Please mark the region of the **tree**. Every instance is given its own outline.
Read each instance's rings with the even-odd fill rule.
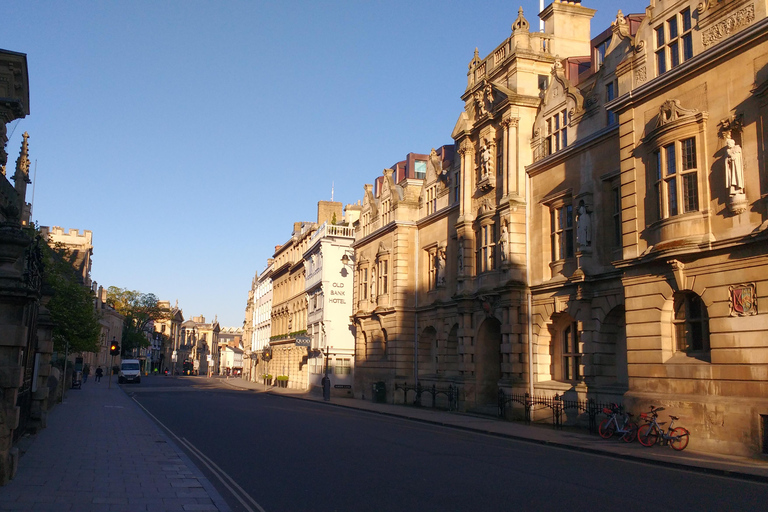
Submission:
[[[82,278],[75,267],[75,255],[60,244],[51,247],[42,242],[41,247],[44,265],[43,280],[44,287],[51,291],[51,298],[47,306],[54,324],[52,336],[55,350],[64,352],[69,342],[69,352],[98,352],[101,329],[100,317],[94,306],[95,296],[91,289],[82,283]]]
[[[160,306],[158,298],[153,293],[147,293],[110,286],[107,291],[107,303],[119,313],[124,316],[123,329],[121,348],[123,354],[129,353],[136,349],[149,346],[149,339],[147,335],[150,331],[152,322],[169,318],[171,310]]]

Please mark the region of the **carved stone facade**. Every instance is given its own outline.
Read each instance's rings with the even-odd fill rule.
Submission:
[[[392,168],[365,189],[360,222],[356,225],[355,268],[356,396],[366,395],[375,381],[386,381],[389,394],[402,382],[458,386],[461,409],[493,412],[499,390],[621,401],[635,411],[662,404],[692,431],[691,443],[696,449],[745,454],[768,451],[762,437],[768,426],[768,348],[763,340],[768,323],[765,307],[768,267],[768,134],[768,49],[765,5],[742,1],[699,4],[688,1],[658,0],[642,15],[618,15],[613,25],[591,40],[589,26],[593,11],[577,3],[554,2],[541,12],[545,32],[533,33],[521,10],[509,37],[483,60],[476,50],[469,67],[464,109],[453,130],[455,157],[436,166],[430,162],[422,180]],[[402,390],[393,399],[403,401]]]
[[[6,145],[8,141],[6,124],[29,115],[29,88],[26,55],[2,50],[0,54],[0,112],[0,165],[2,172],[0,179],[0,333],[0,448],[0,485],[5,484],[16,472],[18,461],[18,451],[12,444],[33,421],[44,425],[48,393],[48,371],[36,375],[35,370],[41,359],[49,360],[53,348],[49,330],[38,334],[38,317],[40,310],[42,264],[38,240],[34,240],[22,227],[28,223],[28,206],[25,200],[27,185],[29,181],[28,135],[24,134],[22,147],[13,177],[7,175],[8,156]],[[47,321],[46,310],[43,315]]]

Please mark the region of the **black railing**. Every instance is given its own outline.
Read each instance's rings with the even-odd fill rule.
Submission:
[[[403,390],[403,404],[408,403],[408,393],[413,390],[414,394],[413,406],[422,406],[422,395],[426,393],[432,396],[431,404],[432,408],[437,408],[437,396],[444,395],[448,402],[448,411],[458,410],[458,387],[451,384],[446,387],[437,387],[436,385],[428,386],[423,386],[419,383],[410,386],[406,383],[399,384],[395,381],[394,388],[395,393],[399,390]],[[393,393],[393,405],[395,398]]]
[[[561,395],[547,396],[532,396],[528,393],[505,393],[504,389],[499,389],[498,401],[499,417],[503,418],[509,405],[515,403],[521,404],[524,408],[526,424],[531,424],[532,410],[537,406],[545,407],[551,409],[553,428],[562,429],[564,412],[570,410],[580,413],[587,413],[590,434],[597,432],[597,415],[605,408],[609,408],[611,403],[598,402],[593,398],[582,400],[565,398]]]

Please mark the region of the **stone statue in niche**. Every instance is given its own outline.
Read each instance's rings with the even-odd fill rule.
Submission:
[[[744,181],[743,166],[742,149],[730,136],[726,138],[726,185],[729,191],[731,197],[744,194]]]
[[[376,302],[377,297],[376,294],[376,271],[375,267],[371,269],[370,293],[370,295],[369,300],[372,302]]]
[[[481,177],[486,177],[490,175],[492,171],[491,166],[492,159],[491,150],[490,146],[487,140],[488,139],[484,139],[481,148],[480,152],[481,166]]]
[[[506,262],[508,258],[508,233],[507,226],[505,223],[502,227],[501,232],[499,239],[499,243],[500,259],[502,263]]]
[[[592,231],[591,224],[591,216],[582,200],[578,206],[577,215],[577,241],[580,248],[589,247],[591,244]]]
[[[436,252],[435,259],[436,286],[440,287],[445,285],[446,278],[445,273],[446,260],[445,249],[439,246]]]

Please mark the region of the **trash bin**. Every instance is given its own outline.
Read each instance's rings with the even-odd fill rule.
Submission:
[[[382,381],[372,383],[372,391],[373,401],[377,403],[386,403],[386,383]]]

